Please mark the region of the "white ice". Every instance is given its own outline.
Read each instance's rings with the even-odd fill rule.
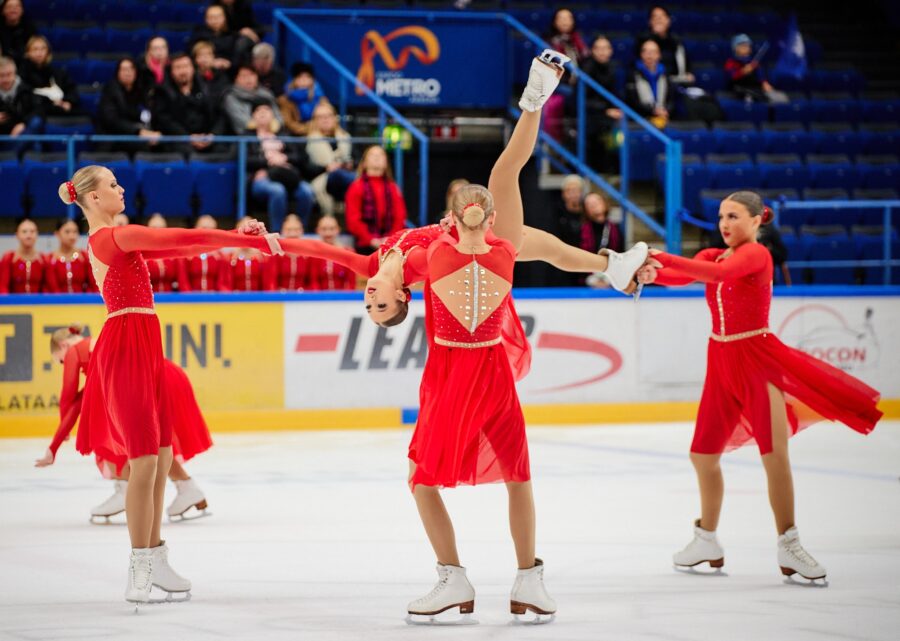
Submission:
[[[163,527],[173,567],[193,581],[193,601],[145,607],[136,616],[123,599],[129,548],[126,527],[89,525],[89,508],[111,494],[112,483],[101,479],[92,463],[64,445],[56,464],[47,470],[30,467],[47,445],[37,440],[0,440],[0,639],[189,639],[418,640],[422,639],[671,640],[900,640],[900,422],[884,422],[868,438],[837,425],[816,425],[792,440],[799,531],[805,547],[828,568],[830,587],[822,589],[785,585],[776,563],[776,539],[758,454],[749,447],[725,457],[726,501],[719,534],[725,548],[725,576],[695,576],[672,571],[671,554],[688,542],[698,506],[694,475],[686,455],[692,428],[686,424],[535,428],[529,431],[538,516],[538,555],[545,559],[547,585],[560,606],[556,622],[546,626],[509,626],[508,597],[516,566],[507,528],[504,487],[488,486],[445,491],[464,561],[476,590],[476,626],[425,629],[404,624],[406,602],[429,591],[435,579],[434,560],[405,484],[407,431],[295,432],[218,435],[216,446],[188,466],[209,499],[211,517]]]

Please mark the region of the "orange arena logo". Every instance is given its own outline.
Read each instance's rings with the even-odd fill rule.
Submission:
[[[409,78],[400,72],[407,67],[411,57],[425,65],[431,65],[440,58],[440,43],[434,33],[425,27],[410,25],[396,29],[384,36],[374,30],[368,31],[363,37],[360,44],[361,63],[357,76],[358,80],[378,95],[394,98],[407,98],[412,102],[423,103],[436,102],[440,94],[440,82],[435,78]],[[390,42],[406,36],[411,36],[419,40],[419,44],[410,44],[403,47],[396,56],[391,52]],[[375,58],[380,58],[387,71],[375,73]],[[356,93],[361,96],[364,92],[361,87],[356,87]]]

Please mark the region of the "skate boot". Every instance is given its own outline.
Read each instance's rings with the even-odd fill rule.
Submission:
[[[535,565],[531,568],[518,570],[510,598],[510,610],[514,617],[514,622],[534,624],[550,623],[555,619],[556,603],[548,594],[543,582],[543,575],[544,565],[542,559],[535,559]],[[536,616],[530,620],[521,620],[519,615],[525,615],[529,610]]]
[[[724,565],[724,553],[714,531],[708,531],[700,528],[700,519],[696,519],[694,529],[694,538],[684,549],[673,555],[673,562],[676,568],[692,568],[706,562],[719,573]]]
[[[114,485],[115,489],[113,495],[99,505],[91,509],[91,516],[90,521],[94,523],[107,524],[112,523],[109,518],[125,511],[125,505],[128,482],[124,480],[115,480]]]
[[[439,580],[433,589],[426,595],[409,603],[406,623],[411,624],[438,625],[453,625],[478,623],[470,616],[474,609],[475,591],[466,576],[466,568],[455,566],[437,564],[437,571]],[[440,620],[436,618],[439,613],[458,607],[462,617],[457,620]]]
[[[638,242],[626,252],[620,253],[605,248],[597,252],[608,257],[608,266],[604,273],[607,279],[615,290],[628,294],[638,291],[635,281],[635,274],[646,261],[650,249],[645,242]]]
[[[191,600],[191,582],[177,574],[168,563],[168,549],[164,539],[157,547],[151,548],[152,556],[152,585],[168,593],[164,599],[151,601],[154,602],[177,602]],[[173,597],[177,594],[178,598]]]
[[[132,549],[131,553],[125,597],[126,602],[134,603],[136,613],[138,604],[150,602],[150,594],[152,586],[153,562],[151,548],[142,548],[140,549]]]
[[[173,481],[176,487],[177,493],[176,497],[166,510],[170,521],[183,520],[189,520],[209,515],[206,510],[208,505],[204,495],[202,491],[192,478],[185,480],[180,480]],[[184,515],[192,508],[196,508],[197,513],[193,513],[189,516]]]
[[[813,558],[802,546],[799,539],[799,534],[796,527],[791,527],[782,535],[778,536],[778,561],[782,574],[787,577],[786,583],[796,582],[791,578],[795,573],[808,580],[804,585],[827,587],[828,583],[826,579],[826,569]]]
[[[532,61],[527,83],[518,106],[524,111],[535,112],[541,109],[558,85],[564,71],[563,66],[570,61],[568,57],[552,49],[546,49]]]

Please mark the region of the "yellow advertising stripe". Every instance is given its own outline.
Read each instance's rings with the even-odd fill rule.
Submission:
[[[205,416],[212,432],[216,433],[233,432],[312,430],[393,429],[404,427],[401,422],[401,411],[396,408],[363,408],[359,409],[328,409],[215,412],[206,412]],[[658,403],[586,404],[578,405],[532,405],[523,407],[528,425],[567,425],[617,423],[692,421],[696,417],[697,402],[662,402]],[[37,416],[4,416],[0,424],[0,438],[50,438],[56,429],[58,416],[54,414]],[[884,399],[878,404],[886,419],[900,419],[900,399]]]

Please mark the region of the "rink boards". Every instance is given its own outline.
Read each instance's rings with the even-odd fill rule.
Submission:
[[[366,318],[359,292],[303,294],[158,295],[157,302],[165,354],[186,370],[213,431],[395,427],[415,420],[419,382],[427,351],[421,295],[414,296],[406,323],[390,329],[376,327]],[[703,383],[710,317],[701,289],[647,291],[638,304],[624,297],[587,290],[516,290],[517,308],[533,348],[532,370],[518,385],[528,421],[533,424],[671,421],[692,420]],[[900,374],[900,288],[793,288],[776,292],[769,326],[786,343],[804,350],[862,379],[883,393],[882,409],[890,416],[900,417]],[[99,297],[54,295],[37,297],[11,296],[0,298],[0,437],[49,435],[55,429],[62,367],[49,358],[49,334],[74,322],[85,323],[93,336],[100,332],[105,314]]]

